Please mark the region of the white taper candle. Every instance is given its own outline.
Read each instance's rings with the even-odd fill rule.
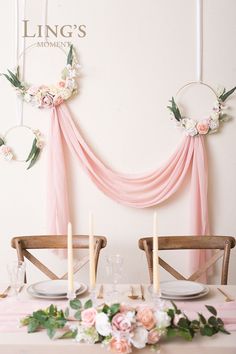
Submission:
[[[158,250],[158,244],[157,225],[157,212],[154,212],[153,219],[153,292],[155,293],[159,293],[160,289],[160,284],[159,269]]]
[[[74,283],[73,264],[73,243],[72,230],[72,226],[70,222],[68,224],[67,243],[67,247],[68,265],[68,292],[69,294],[73,293],[74,289]]]
[[[94,229],[93,219],[93,215],[90,211],[89,216],[89,271],[90,283],[90,287],[92,290],[95,286],[96,281],[95,268],[95,264],[94,245],[94,232],[93,227]]]

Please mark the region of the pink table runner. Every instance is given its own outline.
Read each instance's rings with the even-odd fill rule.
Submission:
[[[11,297],[4,299],[0,300],[0,333],[7,332],[13,332],[26,331],[26,327],[20,328],[20,320],[26,316],[34,311],[47,308],[51,304],[57,305],[58,308],[65,309],[67,305],[67,300],[54,301],[56,300],[42,300],[42,301],[28,298],[30,299],[21,298],[17,299],[13,297]],[[204,303],[195,301],[176,302],[177,306],[183,311],[191,318],[196,317],[197,312],[200,312],[208,318],[210,314],[203,304],[211,305],[215,307],[218,313],[218,317],[221,317],[225,324],[225,328],[230,331],[236,330],[236,301],[220,303],[213,303],[207,299]],[[136,306],[138,302],[134,302],[133,305]]]

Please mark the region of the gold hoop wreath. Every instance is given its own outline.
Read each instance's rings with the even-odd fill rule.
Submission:
[[[5,160],[7,161],[11,161],[13,160],[19,162],[29,163],[27,169],[29,169],[33,166],[40,156],[41,150],[43,147],[43,143],[41,139],[41,133],[39,130],[35,130],[30,127],[23,125],[19,125],[17,126],[11,127],[5,134],[3,137],[0,137],[0,153]],[[31,133],[33,138],[32,140],[32,144],[31,149],[27,155],[25,159],[21,159],[17,158],[17,154],[11,146],[9,146],[8,141],[9,134],[13,131],[17,130],[18,129],[22,129],[27,130]]]
[[[176,121],[178,126],[182,127],[184,130],[186,135],[190,136],[205,135],[214,133],[218,131],[221,122],[228,120],[229,117],[226,111],[225,100],[236,90],[236,86],[227,92],[225,88],[219,94],[208,84],[204,83],[201,81],[194,81],[186,84],[181,87],[177,92],[175,98],[173,97],[169,102],[172,104],[166,107],[171,111],[172,116]],[[211,112],[207,118],[199,121],[185,116],[182,113],[176,102],[178,97],[182,91],[193,85],[202,85],[208,88],[214,95],[216,99]]]
[[[80,66],[78,62],[76,53],[72,44],[67,55],[63,48],[59,47],[67,56],[66,66],[62,69],[61,77],[55,85],[39,85],[39,86],[27,84],[20,79],[20,71],[18,65],[16,72],[14,73],[9,69],[7,74],[5,73],[1,74],[9,81],[16,91],[17,95],[21,98],[23,102],[26,102],[38,108],[52,108],[62,103],[78,93],[78,88],[76,80]],[[41,134],[39,130],[35,130],[27,126],[20,125],[10,128],[7,132],[4,137],[0,137],[0,153],[5,160],[10,161],[12,160],[20,162],[29,162],[27,169],[31,168],[39,158],[43,144],[41,140]],[[26,159],[18,159],[16,154],[13,150],[7,143],[7,137],[9,133],[18,128],[24,128],[30,130],[34,136],[31,149]],[[18,57],[18,62],[25,51],[38,45],[36,44],[32,44],[25,49]]]
[[[67,58],[66,66],[62,69],[61,77],[56,84],[51,85],[47,85],[43,84],[39,86],[25,83],[20,78],[20,71],[18,66],[16,71],[14,74],[10,69],[6,75],[6,73],[1,74],[10,82],[15,89],[17,94],[23,101],[29,103],[38,108],[51,108],[60,104],[67,100],[78,93],[78,88],[76,80],[80,66],[78,62],[75,50],[72,44],[70,47]],[[35,46],[38,44],[34,44],[28,47],[27,47],[25,51],[30,48]],[[59,47],[63,52],[65,51]],[[18,57],[20,58],[22,54]]]

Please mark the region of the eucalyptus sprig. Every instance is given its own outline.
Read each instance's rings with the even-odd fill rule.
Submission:
[[[73,61],[73,45],[70,45],[70,47],[67,57],[67,63],[68,65],[72,65]]]
[[[31,150],[26,160],[26,162],[30,162],[28,167],[26,168],[29,169],[35,164],[39,157],[41,150],[37,145],[38,139],[35,137],[33,141]]]
[[[174,116],[177,121],[181,121],[182,117],[179,109],[174,99],[174,97],[171,97],[173,98],[169,101],[171,104],[171,106],[167,106],[168,109],[172,112]]]
[[[25,87],[20,80],[20,78],[19,67],[17,67],[16,73],[13,73],[11,70],[7,69],[8,73],[8,74],[4,73],[0,74],[3,76],[16,88],[20,90],[25,90]]]
[[[200,313],[198,313],[198,319],[191,320],[183,313],[177,308],[176,304],[172,302],[173,309],[169,309],[167,313],[171,319],[171,325],[167,329],[167,337],[176,337],[178,336],[183,338],[186,340],[191,341],[195,335],[195,334],[199,333],[203,336],[212,336],[217,333],[220,332],[227,334],[231,334],[224,328],[224,324],[221,318],[217,317],[217,313],[216,309],[212,306],[207,305],[205,306],[212,315],[207,319]],[[179,319],[176,322],[176,316]]]
[[[224,87],[223,91],[219,97],[219,98],[222,102],[226,102],[225,101],[229,96],[233,94],[236,89],[236,85],[235,87],[228,91],[227,92],[225,88]]]
[[[32,315],[28,316],[21,320],[21,325],[23,326],[27,326],[28,333],[32,333],[37,331],[41,329],[46,329],[48,335],[51,339],[53,338],[55,334],[57,329],[61,328],[65,328],[64,327],[67,321],[64,314],[63,310],[58,310],[57,307],[52,304],[48,309],[35,311]]]

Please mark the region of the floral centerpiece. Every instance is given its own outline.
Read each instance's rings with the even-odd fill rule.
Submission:
[[[46,310],[39,310],[21,320],[21,324],[28,327],[28,332],[31,333],[43,328],[45,328],[50,338],[61,338],[59,339],[73,338],[78,342],[83,342],[92,344],[101,343],[109,350],[114,353],[131,353],[133,348],[141,349],[147,346],[156,350],[159,348],[161,338],[165,337],[167,338],[179,336],[186,340],[191,341],[197,333],[206,336],[211,336],[219,332],[230,334],[225,330],[223,321],[217,316],[217,312],[215,308],[211,306],[205,306],[212,315],[207,319],[200,313],[196,319],[189,319],[185,313],[179,310],[173,301],[170,308],[164,307],[160,309],[155,308],[150,305],[145,305],[141,304],[134,307],[128,305],[116,303],[111,305],[103,304],[95,308],[89,299],[84,305],[77,299],[69,301],[69,306],[65,311],[58,310],[56,306],[52,305]],[[56,336],[57,329],[60,329],[60,335]]]

